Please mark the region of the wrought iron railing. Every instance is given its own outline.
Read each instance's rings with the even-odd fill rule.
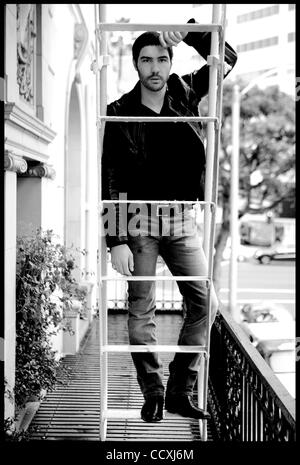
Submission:
[[[217,316],[212,328],[211,339],[209,392],[209,403],[212,410],[216,430],[220,440],[225,441],[295,441],[295,402],[293,398],[282,384],[239,326],[231,317],[226,310],[222,310]]]

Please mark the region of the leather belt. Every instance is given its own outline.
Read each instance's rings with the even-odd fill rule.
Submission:
[[[156,216],[161,217],[170,217],[178,215],[183,213],[185,211],[183,210],[188,210],[193,209],[193,204],[175,204],[172,203],[168,204],[157,204],[156,207]]]
[[[157,217],[165,217],[170,218],[184,213],[184,211],[193,209],[193,204],[174,203],[170,202],[171,203],[155,204],[148,203],[142,204],[147,207],[147,213],[149,216],[154,215]],[[128,214],[131,216],[135,216],[136,214],[140,214],[140,209],[143,214],[144,210],[138,206],[141,204],[136,204],[136,209],[139,210],[135,213]]]

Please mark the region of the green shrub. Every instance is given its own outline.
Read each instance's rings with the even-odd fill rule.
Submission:
[[[56,354],[51,346],[51,335],[56,334],[58,329],[64,329],[63,322],[64,311],[70,309],[74,298],[85,302],[86,294],[78,285],[72,275],[72,271],[75,266],[75,261],[67,248],[54,242],[54,235],[52,230],[43,231],[39,229],[34,237],[17,238],[16,309],[16,367],[15,390],[14,394],[16,404],[19,408],[28,400],[34,396],[39,397],[42,389],[51,390],[58,380],[58,375],[61,364],[56,358]],[[61,302],[63,313],[53,298],[53,292],[58,289],[62,290]]]

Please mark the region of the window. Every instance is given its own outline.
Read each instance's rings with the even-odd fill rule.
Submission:
[[[237,47],[237,51],[240,52],[244,52],[251,51],[256,49],[263,48],[275,45],[279,44],[278,43],[278,37],[276,36],[274,37],[268,38],[256,41],[238,45]]]
[[[279,6],[278,4],[276,5],[258,10],[253,11],[248,13],[237,16],[237,23],[240,23],[254,20],[269,16],[276,14],[278,14],[279,10]]]

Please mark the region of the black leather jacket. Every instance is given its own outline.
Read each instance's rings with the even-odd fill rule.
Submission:
[[[134,190],[136,176],[135,167],[142,168],[144,157],[144,123],[139,122],[121,123],[107,122],[105,128],[102,162],[102,200],[119,200],[119,193],[126,193],[128,200],[138,200]],[[174,73],[169,76],[167,97],[169,107],[174,116],[199,116],[198,106],[201,99],[207,95],[209,87],[209,66],[206,64],[200,69],[181,77]],[[139,116],[139,105],[141,101],[140,85],[139,81],[134,88],[119,99],[108,105],[107,110],[107,116]],[[183,41],[188,45],[193,47],[205,60],[210,53],[211,32],[189,32]],[[125,219],[122,223],[122,215],[119,215],[119,207],[116,203],[116,235],[107,234],[106,238],[108,247],[127,243],[127,225]],[[205,154],[203,142],[202,125],[196,122],[188,122],[189,127],[196,133],[199,141],[199,156],[203,158],[203,168],[205,165]],[[225,46],[225,61],[230,67],[224,75],[225,78],[237,61],[237,54],[226,41]],[[200,193],[196,198],[203,200]],[[192,18],[189,22],[196,22]]]

